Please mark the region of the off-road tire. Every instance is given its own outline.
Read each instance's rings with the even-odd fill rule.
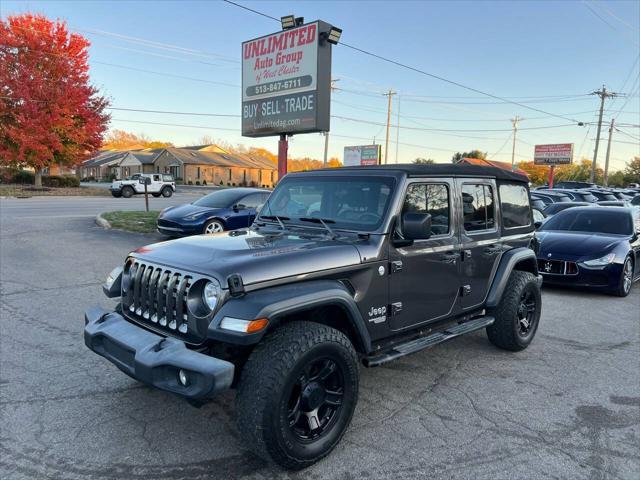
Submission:
[[[172,196],[173,194],[173,189],[170,187],[164,187],[161,192],[162,196],[166,198],[168,198]]]
[[[615,296],[624,297],[628,296],[630,292],[633,285],[634,272],[634,266],[633,261],[631,257],[627,257],[623,265],[619,280],[618,285],[612,292]],[[631,275],[630,284],[625,288],[625,274],[627,268],[630,268]]]
[[[135,193],[134,189],[130,186],[124,186],[121,191],[121,193],[122,197],[127,198],[131,198]]]
[[[241,373],[236,401],[237,427],[247,446],[262,459],[270,460],[287,469],[296,470],[308,467],[328,455],[339,442],[350,423],[357,402],[359,378],[357,355],[349,339],[341,332],[328,326],[312,322],[300,321],[283,325],[263,339],[251,354]],[[306,365],[324,358],[334,359],[344,378],[344,392],[340,414],[319,439],[304,442],[295,436],[289,426],[287,415],[291,390]]]
[[[496,319],[493,324],[486,328],[487,335],[491,343],[500,348],[512,351],[519,351],[525,349],[533,340],[539,324],[541,312],[541,293],[537,279],[532,273],[514,270],[511,274],[501,299],[497,307],[488,310],[488,314]],[[521,305],[523,295],[530,294],[535,301],[535,309],[530,330],[525,335],[521,333],[521,322],[518,315],[518,310]]]
[[[119,192],[112,191],[111,193],[114,198],[119,198],[123,195]]]

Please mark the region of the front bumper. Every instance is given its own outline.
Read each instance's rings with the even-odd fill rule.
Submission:
[[[148,331],[129,322],[116,312],[109,312],[98,307],[94,307],[85,312],[85,326],[84,333],[85,343],[88,348],[107,359],[129,376],[159,389],[171,392],[192,401],[201,402],[230,387],[234,377],[234,365],[229,362],[187,349],[184,342],[170,337],[164,337]],[[186,372],[188,381],[186,386],[182,385],[177,378],[180,370]]]

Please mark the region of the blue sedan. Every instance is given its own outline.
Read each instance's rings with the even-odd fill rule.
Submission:
[[[636,208],[614,207],[574,207],[558,213],[548,220],[541,226],[536,235],[539,242],[538,257],[538,267],[545,283],[585,287],[596,287],[619,296],[628,296],[633,282],[640,279],[640,214]]]
[[[263,205],[269,196],[270,191],[261,189],[249,188],[234,188],[215,191],[197,200],[193,203],[167,208],[160,212],[157,222],[157,228],[159,232],[170,236],[184,236],[198,234],[211,234],[224,231],[245,228],[251,225],[257,213],[257,209]]]

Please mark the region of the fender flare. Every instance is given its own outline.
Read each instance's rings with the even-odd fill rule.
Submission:
[[[532,249],[525,247],[520,247],[508,251],[502,255],[500,262],[487,297],[486,304],[487,307],[494,307],[498,305],[502,297],[512,271],[516,268],[517,265],[523,262],[528,266],[527,271],[531,271],[538,279],[541,284],[541,278],[538,273],[537,264],[537,258],[535,253]]]
[[[208,327],[208,338],[231,344],[249,345],[258,343],[269,329],[275,328],[286,315],[321,306],[336,306],[342,308],[360,343],[360,347],[367,353],[371,351],[371,340],[369,332],[352,295],[343,284],[335,280],[316,280],[267,288],[248,292],[242,296],[228,299],[215,315]],[[220,329],[220,323],[224,317],[229,317],[250,320],[265,318],[269,318],[269,325],[266,330],[251,334],[246,334]]]

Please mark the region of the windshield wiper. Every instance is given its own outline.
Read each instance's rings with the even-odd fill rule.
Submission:
[[[329,233],[332,239],[337,238],[337,234],[328,226],[328,223],[337,223],[331,219],[325,219],[317,217],[302,217],[298,219],[301,221],[316,223],[320,223]]]
[[[287,229],[282,221],[283,220],[290,220],[290,218],[285,216],[267,215],[262,215],[258,217],[259,221],[260,219],[271,220],[276,220],[281,228],[283,230]]]

